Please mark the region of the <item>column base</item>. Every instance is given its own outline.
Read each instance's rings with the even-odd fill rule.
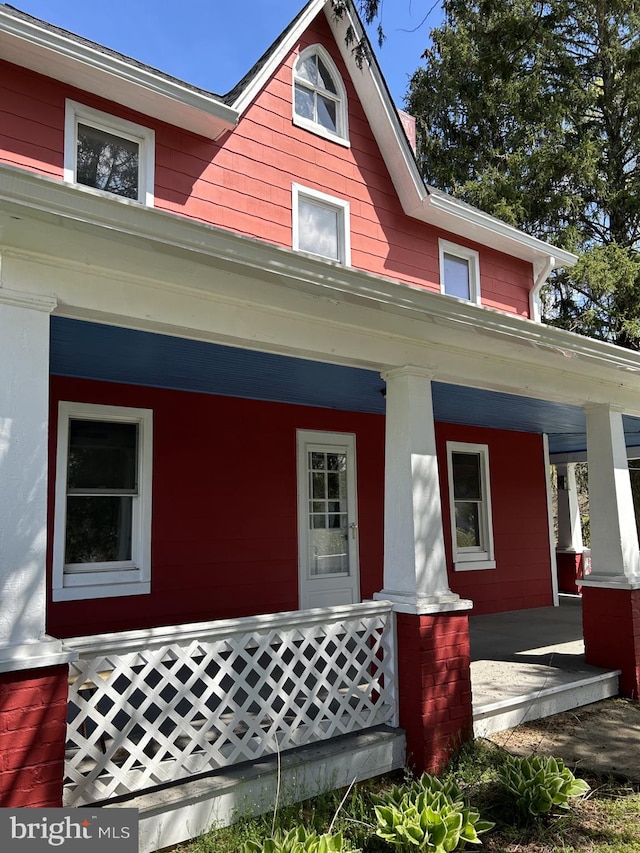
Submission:
[[[634,586],[618,587],[604,587],[591,580],[583,586],[582,597],[583,630],[585,645],[585,659],[587,663],[604,668],[621,670],[620,681],[620,692],[625,696],[638,701],[640,697],[640,590]]]
[[[382,600],[391,602],[395,612],[417,615],[425,615],[461,611],[467,611],[473,608],[473,602],[467,599],[463,599],[457,594],[449,590],[421,597],[392,590],[385,589],[373,595],[374,600]]]
[[[473,734],[468,616],[467,612],[453,612],[430,615],[417,615],[400,612],[397,617],[398,655],[398,677],[400,724],[406,731],[408,766],[418,774],[423,772],[436,773],[442,771],[452,756]]]

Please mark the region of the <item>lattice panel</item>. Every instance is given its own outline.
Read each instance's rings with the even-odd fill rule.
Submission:
[[[70,684],[65,806],[101,801],[287,749],[385,723],[393,723],[395,716],[393,629],[388,612],[316,624],[269,627],[220,637],[219,625],[215,637],[171,641],[150,649],[86,654],[70,666]]]

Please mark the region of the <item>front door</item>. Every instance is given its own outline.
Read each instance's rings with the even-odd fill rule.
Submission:
[[[298,459],[298,508],[300,609],[359,603],[358,534],[356,486],[355,436],[351,434],[298,431],[297,453]]]

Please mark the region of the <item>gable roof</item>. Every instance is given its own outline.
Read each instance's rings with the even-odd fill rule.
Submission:
[[[541,281],[555,266],[572,266],[577,260],[575,255],[529,235],[424,183],[414,155],[374,53],[369,49],[370,60],[359,67],[351,47],[345,42],[348,27],[370,47],[366,33],[353,3],[349,2],[341,19],[333,13],[331,0],[310,0],[236,86],[224,96],[205,91],[103,46],[33,17],[6,4],[0,5],[0,54],[6,60],[94,93],[153,117],[213,139],[232,129],[315,18],[324,12],[388,170],[405,214],[454,234],[533,263],[536,280]]]

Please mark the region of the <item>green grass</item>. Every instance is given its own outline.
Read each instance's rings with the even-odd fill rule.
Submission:
[[[506,755],[503,749],[489,742],[478,740],[465,746],[452,762],[444,776],[451,775],[483,818],[496,822],[496,828],[482,836],[482,845],[466,848],[488,853],[640,853],[640,790],[632,785],[611,779],[587,778],[593,789],[587,799],[574,801],[565,815],[548,817],[524,824],[498,784],[497,770]],[[333,830],[341,830],[355,847],[360,847],[364,853],[388,853],[394,849],[375,836],[374,817],[370,796],[403,781],[403,774],[393,774],[356,785],[348,792],[345,802],[340,806],[345,791],[335,791],[301,803],[281,808],[274,818],[272,813],[252,819],[241,819],[232,826],[212,831],[192,842],[175,849],[175,853],[238,853],[246,840],[261,840],[271,835],[273,825],[284,830],[301,824],[325,833],[334,820]]]

